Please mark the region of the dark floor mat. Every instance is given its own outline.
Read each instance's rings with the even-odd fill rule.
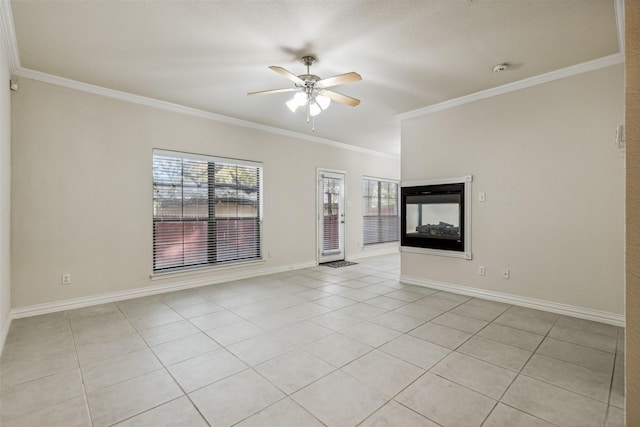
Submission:
[[[355,265],[358,263],[343,260],[341,261],[337,261],[320,264],[320,265],[335,268],[343,267],[348,266]]]

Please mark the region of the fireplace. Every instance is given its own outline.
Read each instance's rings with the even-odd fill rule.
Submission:
[[[471,259],[470,249],[469,196],[471,176],[461,178],[403,184],[401,191],[401,244],[403,251],[414,252],[422,252]]]

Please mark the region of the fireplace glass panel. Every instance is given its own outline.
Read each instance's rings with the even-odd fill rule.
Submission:
[[[464,184],[449,184],[441,185],[402,188],[403,228],[402,245],[443,250],[464,251]]]

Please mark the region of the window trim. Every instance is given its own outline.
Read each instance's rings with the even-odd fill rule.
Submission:
[[[150,279],[157,280],[169,277],[175,277],[194,274],[200,274],[207,271],[230,269],[241,266],[265,262],[264,249],[264,232],[263,228],[264,210],[264,170],[262,162],[186,152],[153,148],[151,157],[152,169],[151,179],[153,188],[155,182],[153,174],[155,156],[165,156],[204,162],[215,165],[223,165],[255,168],[259,170],[258,185],[258,214],[256,218],[258,227],[258,248],[259,256],[255,258],[242,259],[212,263],[211,262],[157,269],[155,267],[155,237],[152,231],[151,267]],[[153,194],[152,196],[151,213],[152,230],[156,222],[154,212]],[[178,220],[175,222],[198,222],[198,219]],[[212,226],[207,219],[207,227]],[[225,217],[215,219],[231,219]]]
[[[376,181],[379,183],[384,182],[396,184],[397,188],[396,207],[396,217],[398,222],[397,233],[397,240],[371,243],[365,243],[364,234],[364,218],[373,216],[368,216],[363,213],[361,215],[362,220],[363,218],[362,233],[363,233],[362,244],[363,249],[374,247],[380,245],[390,245],[399,244],[400,240],[400,192],[401,181],[399,180],[362,175],[361,190],[362,188],[362,184],[365,180]],[[387,217],[392,217],[394,216],[382,215],[377,215],[376,218]],[[365,194],[361,194],[361,201],[364,201]]]

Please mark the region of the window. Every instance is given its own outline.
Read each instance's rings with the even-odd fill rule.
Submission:
[[[398,241],[399,220],[398,217],[398,183],[390,181],[381,180],[373,178],[363,178],[363,205],[364,209],[363,216],[363,241],[364,245]]]
[[[165,151],[154,150],[153,159],[153,268],[155,272],[173,269],[261,259],[261,164],[252,162]]]

